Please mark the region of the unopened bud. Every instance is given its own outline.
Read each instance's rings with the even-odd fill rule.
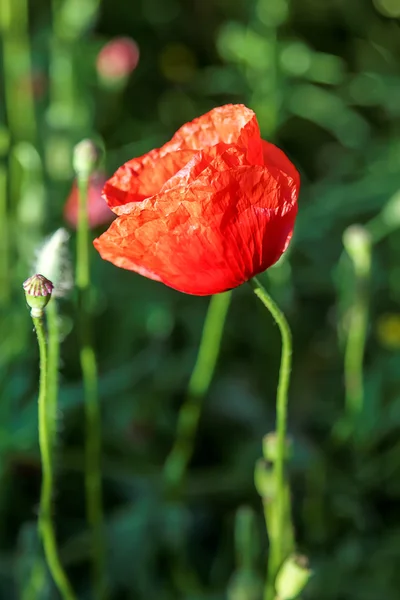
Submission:
[[[105,84],[109,86],[119,86],[125,83],[127,79],[137,66],[139,61],[139,48],[135,41],[130,38],[125,37],[121,37],[112,40],[105,45],[101,50],[98,55],[96,63],[97,70],[100,80]]]
[[[258,493],[262,498],[266,500],[270,499],[274,497],[276,492],[276,478],[270,465],[263,459],[259,459],[256,463],[254,475],[254,481],[256,489]]]
[[[264,436],[262,444],[263,446],[263,455],[266,460],[273,463],[276,461],[278,452],[278,438],[277,434],[273,432],[268,434]],[[291,440],[287,438],[285,441],[285,455],[284,457],[286,460],[290,458],[291,454],[291,448],[292,444]]]
[[[371,236],[365,227],[361,225],[352,225],[345,230],[343,236],[343,244],[354,265],[357,274],[362,277],[366,276],[369,272],[371,263],[371,251],[372,243]]]
[[[97,168],[99,164],[101,155],[99,147],[90,139],[84,139],[75,146],[73,154],[73,167],[77,176],[89,177]]]
[[[44,309],[50,300],[53,288],[52,282],[42,275],[36,274],[29,278],[23,283],[23,287],[27,303],[31,310],[31,317],[38,318],[42,317]]]
[[[305,556],[293,555],[286,559],[279,571],[276,580],[276,592],[279,600],[296,600],[303,591],[312,575],[312,573],[308,566],[308,561]]]

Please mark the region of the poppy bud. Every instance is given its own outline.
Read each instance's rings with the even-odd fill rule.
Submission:
[[[91,139],[84,139],[75,146],[73,154],[73,167],[77,176],[88,177],[93,173],[98,166],[100,159],[100,149]]]
[[[258,493],[263,499],[267,500],[275,496],[276,488],[276,479],[271,466],[262,459],[258,459],[256,463],[254,475],[254,481],[256,489]]]
[[[277,576],[276,583],[277,600],[295,600],[301,594],[308,582],[312,574],[311,570],[308,567],[308,561],[305,556],[293,555],[286,559],[279,571]]]
[[[370,269],[371,257],[371,248],[372,242],[370,234],[364,226],[360,225],[352,225],[346,229],[343,235],[343,243],[346,250],[354,265],[355,270],[358,276],[365,277],[368,273]]]
[[[263,441],[263,455],[265,460],[273,463],[276,461],[277,455],[278,439],[276,433],[272,432],[264,436]],[[291,454],[291,440],[286,439],[285,448],[286,446],[285,457],[286,460],[290,458]]]
[[[106,85],[113,85],[123,83],[137,66],[139,61],[139,48],[135,41],[129,38],[120,37],[110,41],[102,48],[97,57],[96,66],[99,77]]]
[[[42,275],[36,274],[29,278],[23,283],[23,287],[27,303],[31,310],[31,316],[34,318],[38,318],[42,317],[44,309],[50,300],[53,288],[52,282]]]

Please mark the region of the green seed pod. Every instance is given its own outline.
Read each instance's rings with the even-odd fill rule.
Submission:
[[[42,317],[44,309],[50,300],[52,295],[53,287],[52,282],[42,275],[36,274],[29,278],[23,283],[23,287],[27,303],[31,310],[31,316],[38,318]]]

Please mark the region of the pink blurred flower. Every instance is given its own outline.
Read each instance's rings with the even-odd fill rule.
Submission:
[[[139,47],[133,39],[125,37],[120,37],[112,40],[105,45],[100,51],[97,57],[96,65],[98,74],[103,80],[112,82],[127,78],[137,66],[139,61]]]
[[[90,178],[88,197],[88,211],[89,227],[94,228],[103,224],[109,223],[114,219],[114,214],[109,208],[106,202],[102,199],[101,195],[104,184],[107,179],[104,173],[95,173]],[[77,184],[75,180],[64,208],[64,219],[72,228],[76,229],[78,221],[78,217],[79,197]]]

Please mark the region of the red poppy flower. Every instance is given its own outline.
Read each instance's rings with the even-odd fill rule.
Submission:
[[[114,216],[107,204],[103,199],[101,195],[103,187],[106,181],[106,177],[101,173],[94,173],[90,179],[88,193],[88,214],[89,226],[93,228],[103,224],[108,223],[113,220]],[[64,219],[76,230],[78,219],[79,197],[77,183],[74,181],[70,194],[64,208]]]
[[[273,145],[262,140],[254,112],[242,105],[227,105],[213,110],[180,128],[167,144],[123,165],[105,185],[103,195],[112,210],[119,216],[105,233],[93,243],[103,258],[122,268],[132,270],[183,292],[198,295],[209,295],[235,288],[274,264],[286,249],[294,227],[300,181],[298,172],[283,152]]]

